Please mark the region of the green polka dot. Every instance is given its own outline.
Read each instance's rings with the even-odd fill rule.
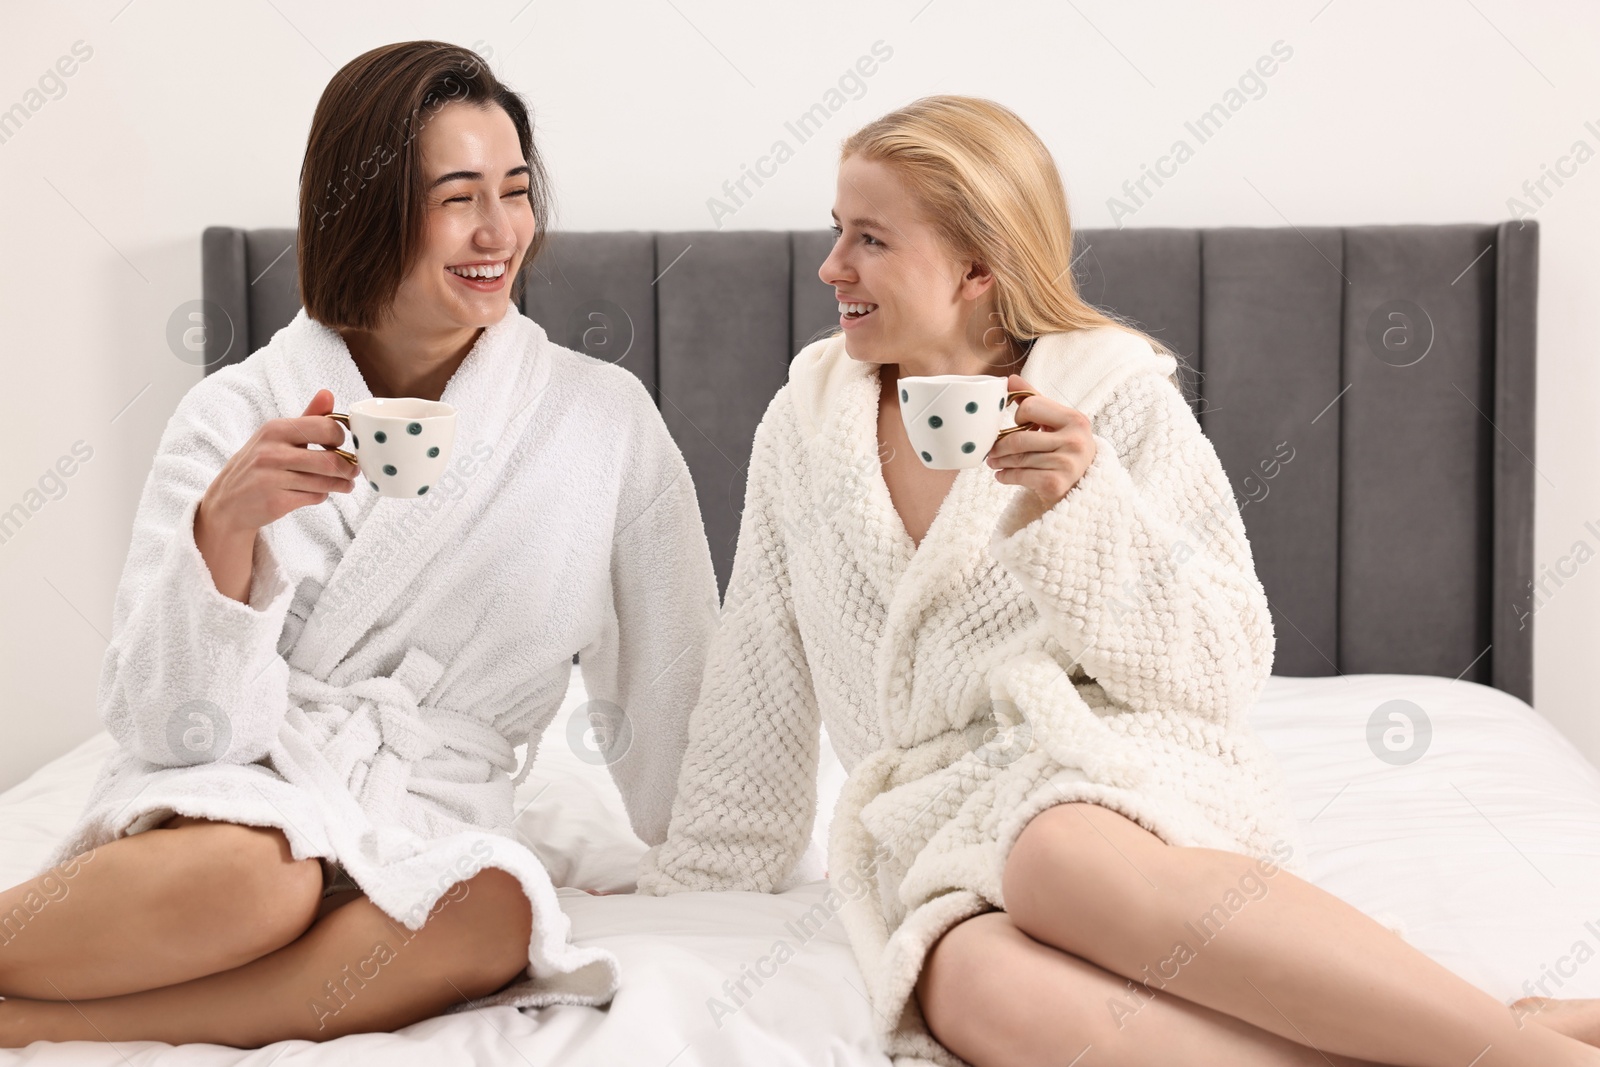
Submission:
[[[352,434],[352,440],[354,448],[358,450],[359,448],[359,439],[357,435]]]
[[[381,430],[374,432],[374,438],[379,444],[386,442],[387,438],[386,433]]]
[[[422,429],[420,422],[412,422],[407,425],[407,432],[412,435],[417,435],[421,433]]]
[[[434,446],[429,448],[426,454],[431,458],[438,457],[440,450],[438,446]]]
[[[1005,406],[1006,400],[1003,396],[999,401],[998,408],[1001,410],[1003,410]]]
[[[396,466],[387,464],[382,467],[383,473],[390,476],[393,476],[397,474]]]
[[[970,401],[965,406],[965,410],[969,413],[975,414],[978,410],[978,405],[976,401]]]
[[[425,495],[427,492],[429,487],[426,484],[417,490],[417,495]]]
[[[966,442],[961,447],[962,452],[969,454],[975,451],[975,442]]]
[[[935,415],[929,417],[928,424],[933,428],[938,428],[942,426],[943,422],[942,417]]]
[[[909,398],[908,393],[903,387],[900,391],[900,397],[902,402],[908,402]]]
[[[374,481],[369,482],[371,487],[375,490],[379,489],[379,485]]]
[[[932,461],[932,457],[930,453],[924,451],[920,453],[922,459],[926,462],[931,463]]]

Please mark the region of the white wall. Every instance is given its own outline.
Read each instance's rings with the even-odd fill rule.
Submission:
[[[170,313],[200,295],[199,236],[207,224],[294,225],[298,171],[313,105],[337,66],[379,43],[430,36],[490,50],[494,68],[529,100],[557,186],[560,225],[574,229],[693,229],[712,225],[707,204],[880,39],[893,53],[849,102],[724,224],[733,229],[826,227],[837,139],[872,117],[932,91],[986,95],[1019,110],[1056,152],[1079,226],[1114,225],[1108,201],[1184,134],[1183,124],[1216,101],[1279,40],[1293,52],[1238,114],[1123,225],[1258,226],[1487,221],[1511,217],[1508,201],[1581,140],[1600,149],[1600,13],[1592,4],[1487,0],[1182,3],[964,3],[948,0],[755,6],[730,0],[638,0],[632,3],[332,4],[304,0],[99,0],[7,6],[0,41],[0,107],[41,105],[0,146],[0,326],[8,386],[0,428],[0,512],[18,502],[80,440],[93,454],[0,550],[0,788],[97,730],[94,695],[134,508],[167,416],[201,370],[175,357],[165,338]],[[1585,162],[1536,213],[1542,223],[1536,564],[1554,565],[1580,541],[1600,549],[1600,447],[1595,430],[1600,384],[1591,311],[1600,296],[1600,162]],[[1600,761],[1600,714],[1586,670],[1600,644],[1600,565],[1584,566],[1537,612],[1535,705],[1591,757]],[[92,51],[53,98],[27,94],[79,40]]]

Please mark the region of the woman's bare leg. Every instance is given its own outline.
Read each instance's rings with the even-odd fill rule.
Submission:
[[[328,911],[299,940],[241,967],[174,985],[115,997],[72,1001],[0,1000],[0,1047],[20,1047],[36,1040],[207,1042],[249,1049],[288,1039],[325,1040],[352,1033],[397,1029],[499,988],[527,967],[532,918],[530,902],[513,876],[492,867],[447,891],[418,932],[395,923],[361,894]]]
[[[236,967],[289,943],[306,930],[316,915],[324,877],[317,859],[295,860],[281,830],[174,816],[162,826],[110,842],[21,885],[0,892],[0,995],[45,999],[99,998],[164,986]]]
[[[1089,1067],[1135,1067],[1176,1064],[1199,1067],[1382,1067],[1347,1056],[1324,1054],[1233,1017],[1166,993],[1152,993],[1083,959],[1041,943],[1021,932],[1004,912],[989,912],[961,922],[944,935],[930,951],[917,987],[918,1004],[932,1033],[942,1044],[975,1067]]]
[[[1012,850],[1002,879],[1006,910],[1017,927],[1032,937],[1126,976],[1322,1051],[1409,1067],[1557,1067],[1600,1064],[1600,1051],[1545,1027],[1520,1024],[1507,1007],[1423,954],[1344,901],[1274,866],[1223,850],[1172,847],[1119,814],[1092,803],[1068,803],[1048,809],[1028,823]]]
[[[1591,1045],[1600,1046],[1600,999],[1562,999],[1534,996],[1518,999],[1510,1007],[1520,1022],[1538,1024]]]

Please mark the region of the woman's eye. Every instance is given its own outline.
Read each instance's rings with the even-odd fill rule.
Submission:
[[[862,240],[872,246],[883,247],[882,242],[868,234],[862,234]],[[835,225],[830,228],[836,240],[842,235],[842,227]]]
[[[503,194],[503,198],[508,197],[523,197],[527,196],[529,192],[528,187]],[[448,203],[460,201],[470,201],[471,197],[467,195],[464,195],[455,197],[449,198],[443,202]]]

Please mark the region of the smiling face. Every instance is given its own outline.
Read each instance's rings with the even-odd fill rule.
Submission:
[[[421,337],[499,323],[509,306],[510,287],[535,234],[536,222],[529,194],[530,181],[514,123],[501,107],[454,103],[444,106],[425,126],[418,140],[425,185],[424,242],[417,261],[400,285],[393,307],[398,320]]]
[[[841,162],[833,211],[836,241],[818,276],[836,292],[848,355],[863,362],[904,364],[910,373],[938,373],[972,360],[982,329],[974,330],[992,306],[993,276],[980,264],[958,259],[929,224],[895,172],[885,163],[853,156]]]

